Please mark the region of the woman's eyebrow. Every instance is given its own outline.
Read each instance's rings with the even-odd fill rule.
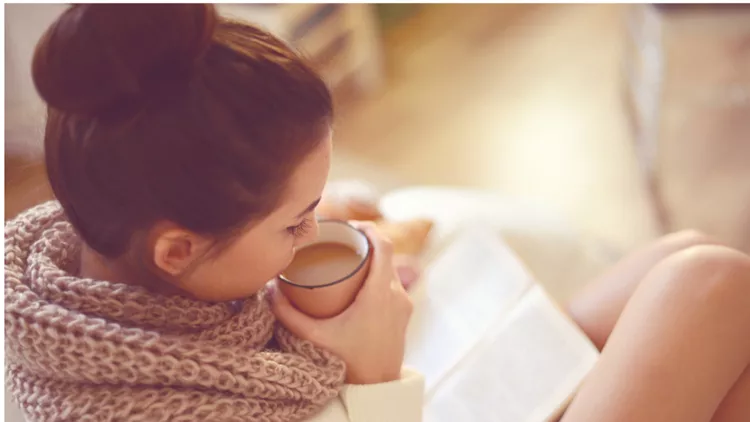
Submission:
[[[298,214],[296,218],[299,218],[308,213],[312,211],[317,207],[321,200],[320,196],[319,198],[314,201],[303,211],[299,214]]]

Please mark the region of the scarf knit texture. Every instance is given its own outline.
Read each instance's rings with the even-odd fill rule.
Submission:
[[[239,303],[207,303],[184,297],[156,295],[141,287],[82,278],[75,275],[82,243],[56,201],[29,210],[5,225],[5,329],[6,385],[29,422],[67,421],[295,421],[311,417],[337,396],[344,381],[345,366],[341,360],[308,342],[295,337],[277,323],[262,292]]]

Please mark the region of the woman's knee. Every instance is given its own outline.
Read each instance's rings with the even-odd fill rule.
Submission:
[[[700,244],[683,249],[668,257],[655,267],[647,278],[653,283],[658,283],[664,291],[696,298],[704,302],[711,302],[724,303],[728,298],[743,299],[750,310],[750,257],[742,252],[727,247],[714,244]]]
[[[662,242],[670,246],[670,249],[675,250],[680,250],[699,245],[716,245],[720,243],[717,240],[696,229],[686,229],[668,234],[661,238]]]

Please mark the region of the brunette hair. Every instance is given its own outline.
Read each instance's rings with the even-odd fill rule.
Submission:
[[[277,206],[294,168],[313,150],[330,128],[333,111],[331,96],[325,84],[306,61],[281,40],[252,25],[220,18],[211,4],[88,4],[71,6],[49,28],[36,46],[32,67],[35,86],[48,106],[45,140],[46,163],[51,185],[72,224],[89,246],[103,256],[118,257],[128,250],[133,234],[151,228],[157,221],[168,220],[192,231],[219,239],[229,238],[253,219],[264,217]]]

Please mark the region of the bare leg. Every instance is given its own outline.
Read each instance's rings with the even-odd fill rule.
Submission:
[[[599,362],[586,380],[563,418],[564,422],[585,421],[617,422],[634,421],[687,421],[706,422],[710,421],[733,422],[745,421],[750,411],[748,368],[750,361],[750,259],[742,253],[719,246],[695,246],[670,255],[648,272],[625,307],[603,351]]]
[[[690,230],[675,233],[665,236],[628,256],[613,267],[609,271],[587,286],[584,291],[575,297],[568,306],[569,312],[574,320],[584,331],[596,346],[601,350],[620,316],[626,304],[648,272],[652,270],[657,264],[672,254],[693,246],[704,244],[717,244],[713,240],[698,232]]]
[[[746,369],[738,381],[724,400],[715,414],[711,422],[741,422],[750,421],[750,386],[750,369]]]

